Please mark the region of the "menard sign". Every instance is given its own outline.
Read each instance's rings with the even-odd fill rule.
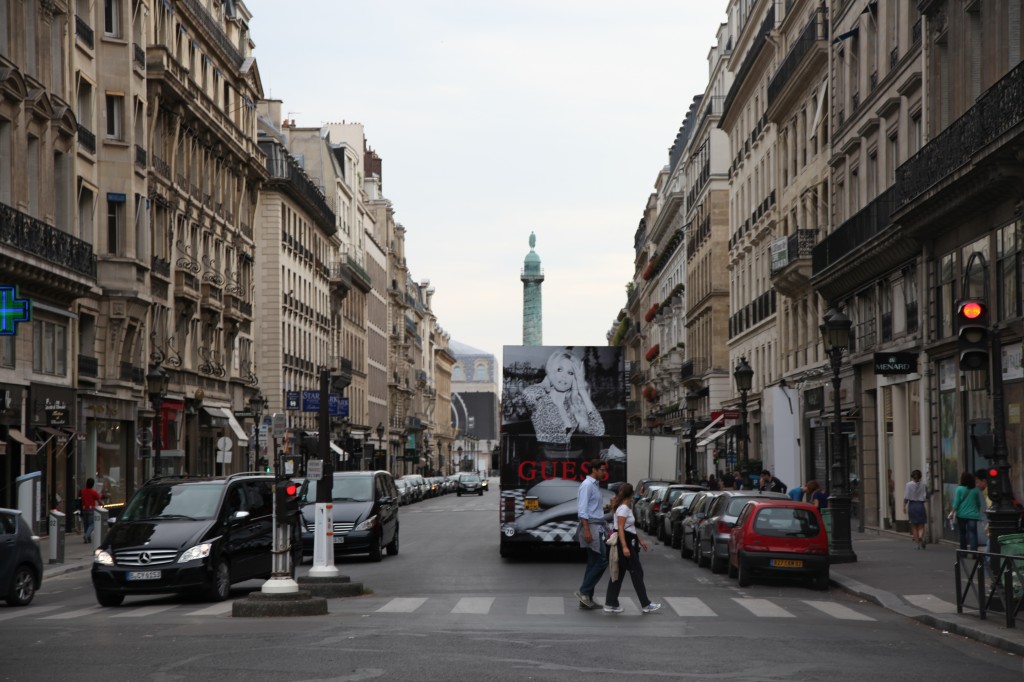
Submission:
[[[912,352],[894,352],[892,353],[874,353],[874,369],[876,374],[883,375],[897,375],[917,373],[917,354]]]

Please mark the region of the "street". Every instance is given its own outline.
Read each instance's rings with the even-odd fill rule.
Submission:
[[[401,553],[376,564],[358,556],[339,561],[340,570],[373,592],[361,597],[331,600],[326,617],[262,619],[231,618],[231,601],[216,604],[171,597],[134,597],[117,609],[97,606],[86,570],[50,579],[28,608],[0,607],[0,623],[5,649],[0,680],[50,680],[70,677],[130,680],[284,680],[543,680],[628,679],[807,680],[962,680],[983,676],[989,680],[1021,680],[1021,658],[957,636],[942,633],[837,590],[817,592],[802,584],[779,581],[739,589],[734,581],[681,560],[678,553],[650,539],[652,551],[643,555],[651,597],[665,605],[657,614],[641,615],[630,584],[623,587],[623,615],[581,610],[572,595],[583,573],[583,564],[560,557],[513,561],[499,559],[495,490],[481,497],[444,496],[401,508]],[[255,581],[235,586],[231,599],[241,599],[261,583]],[[603,603],[604,578],[596,596]]]

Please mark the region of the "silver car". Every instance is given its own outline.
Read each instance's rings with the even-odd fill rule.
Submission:
[[[745,504],[754,499],[789,499],[787,495],[781,493],[763,492],[748,490],[727,490],[720,493],[706,509],[706,517],[696,530],[698,540],[695,545],[695,559],[700,566],[710,566],[713,573],[724,573],[728,564],[728,545],[732,529],[735,525],[738,516]]]

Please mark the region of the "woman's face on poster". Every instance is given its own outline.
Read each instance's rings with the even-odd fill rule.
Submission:
[[[569,358],[563,357],[556,360],[553,364],[549,377],[551,383],[555,390],[562,392],[568,391],[573,386],[575,379],[575,372],[572,361]]]

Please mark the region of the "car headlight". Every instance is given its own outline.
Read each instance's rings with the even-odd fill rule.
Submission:
[[[212,543],[204,543],[190,548],[184,552],[182,554],[177,563],[183,563],[208,557],[212,548]]]
[[[114,561],[112,556],[107,550],[97,549],[94,555],[94,562],[101,565],[108,566],[114,565]]]
[[[371,530],[376,524],[377,520],[377,516],[375,515],[370,517],[361,523],[357,525],[354,529],[356,531],[362,531]]]

